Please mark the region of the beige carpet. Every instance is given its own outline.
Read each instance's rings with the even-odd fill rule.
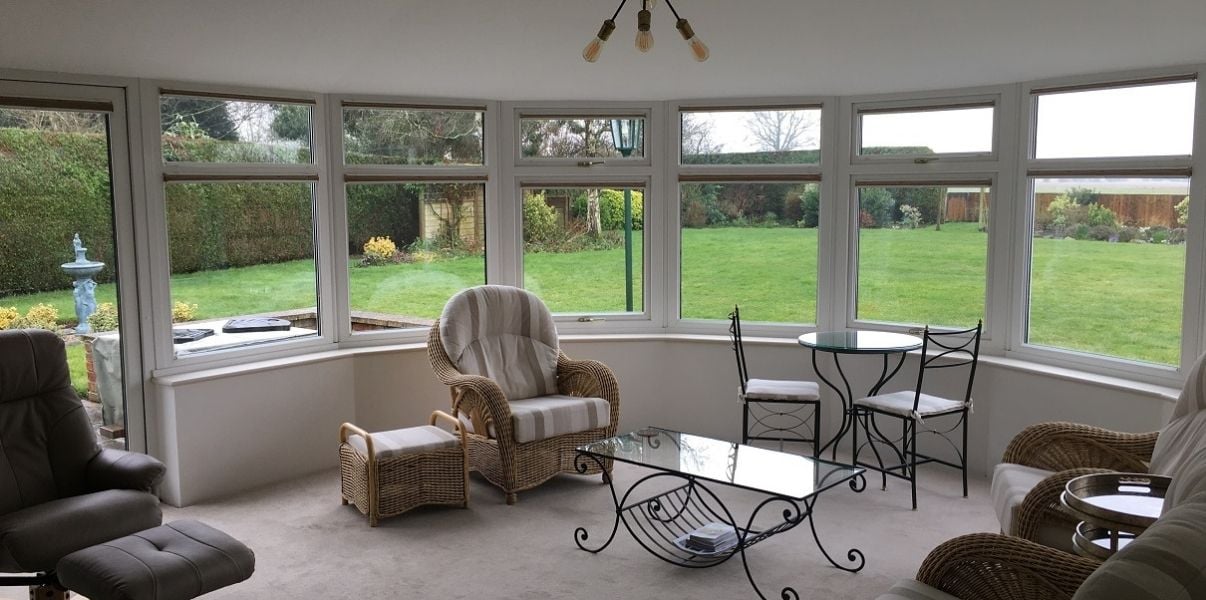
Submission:
[[[338,471],[332,470],[224,500],[180,509],[165,507],[165,521],[193,517],[219,527],[247,543],[256,552],[257,570],[248,582],[210,595],[214,598],[344,598],[485,599],[756,598],[738,558],[711,569],[685,569],[657,560],[636,544],[621,524],[616,540],[599,555],[578,550],[572,538],[575,527],[586,526],[596,543],[607,537],[614,514],[608,489],[595,477],[561,476],[537,489],[520,494],[518,505],[506,507],[500,493],[474,474],[469,509],[424,507],[369,528],[366,519],[353,507],[340,505]],[[844,559],[847,548],[860,548],[866,555],[866,569],[854,575],[831,567],[817,549],[806,523],[748,549],[753,575],[767,598],[778,598],[782,586],[793,586],[804,599],[875,598],[899,578],[912,576],[927,552],[941,541],[966,532],[997,530],[984,480],[973,480],[969,499],[961,498],[957,471],[936,467],[922,470],[918,511],[910,511],[907,481],[890,480],[886,493],[875,477],[861,494],[842,486],[824,493],[816,506],[817,530],[834,559]],[[759,499],[752,494],[713,486],[743,520]],[[616,479],[621,489],[648,472],[635,467],[617,464]]]

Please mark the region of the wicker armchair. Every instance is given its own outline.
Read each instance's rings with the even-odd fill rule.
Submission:
[[[1077,521],[1062,509],[1060,496],[1069,480],[1082,475],[1105,471],[1148,472],[1159,432],[1139,433],[1123,433],[1082,424],[1062,422],[1046,422],[1027,427],[1012,439],[1003,456],[1003,462],[1052,472],[1031,489],[1013,510],[1012,525],[1006,533],[1034,541],[1044,541],[1050,539],[1042,533],[1048,531],[1067,532],[1066,538],[1070,538]]]
[[[551,349],[555,362],[555,390],[548,390],[549,396],[521,399],[509,398],[496,377],[464,372],[450,357],[441,331],[448,328],[451,309],[468,296],[475,301],[498,304],[498,295],[515,297],[520,294],[525,295],[524,302],[534,301],[542,319],[547,315],[547,308],[533,295],[520,289],[501,286],[481,286],[463,292],[451,300],[443,315],[431,328],[428,339],[428,354],[435,373],[442,383],[450,387],[453,413],[466,423],[470,467],[505,492],[508,505],[516,502],[517,492],[535,487],[560,473],[567,472],[578,473],[575,463],[576,447],[615,435],[620,416],[620,400],[617,380],[609,368],[596,360],[571,360],[554,345]],[[554,396],[601,400],[606,402],[606,414],[598,420],[598,426],[527,441],[516,441],[527,437],[517,430],[515,408],[522,403]],[[504,368],[513,374],[521,358],[510,355]],[[556,344],[556,332],[548,315],[549,340]],[[498,366],[483,365],[478,371],[497,373]],[[602,471],[592,464],[584,473],[596,474]]]

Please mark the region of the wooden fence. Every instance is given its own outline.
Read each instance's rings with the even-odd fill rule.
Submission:
[[[1109,209],[1116,215],[1120,225],[1143,227],[1160,226],[1170,228],[1182,227],[1177,222],[1176,205],[1184,199],[1185,195],[1171,194],[1100,194],[1096,201],[1099,205]],[[948,192],[947,197],[946,220],[952,222],[975,222],[979,220],[980,200],[980,192]],[[1045,213],[1051,202],[1062,194],[1054,192],[1036,193],[1037,208],[1040,215]],[[986,200],[983,206],[988,207],[990,201]]]

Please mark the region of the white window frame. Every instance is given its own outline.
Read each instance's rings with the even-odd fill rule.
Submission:
[[[817,243],[817,278],[816,317],[814,322],[792,323],[742,322],[742,331],[745,336],[791,338],[816,329],[824,320],[828,295],[823,292],[831,267],[830,260],[832,253],[824,250],[831,247],[826,217],[832,210],[830,206],[836,165],[834,149],[837,139],[837,98],[830,96],[801,96],[721,99],[687,99],[670,102],[667,106],[666,171],[667,191],[664,214],[667,224],[662,245],[668,258],[666,265],[668,280],[664,286],[664,300],[669,329],[675,333],[727,335],[728,319],[684,319],[681,315],[681,186],[683,178],[699,178],[718,183],[734,182],[799,183],[815,182],[820,188]],[[683,164],[681,154],[682,112],[720,112],[793,109],[820,109],[819,159],[817,163],[801,164],[701,165]]]
[[[325,95],[300,91],[215,85],[145,79],[140,85],[144,178],[147,200],[148,238],[151,294],[150,317],[156,367],[152,376],[161,376],[203,368],[214,368],[244,363],[251,360],[299,355],[332,348],[337,340],[335,329],[335,286],[328,274],[332,272],[331,203],[328,187],[329,174]],[[185,182],[191,177],[209,181],[213,177],[244,177],[266,181],[310,182],[313,192],[313,224],[317,311],[319,330],[317,335],[179,356],[175,353],[171,338],[172,325],[169,252],[166,212],[166,176]],[[163,161],[160,125],[160,90],[188,92],[237,100],[249,97],[299,101],[312,106],[311,137],[311,162],[304,164],[196,163]]]
[[[991,201],[989,206],[982,349],[989,351],[1003,349],[1004,329],[1007,325],[1007,301],[1003,300],[1009,282],[998,274],[1007,271],[1013,249],[1009,203],[1013,196],[1012,179],[1001,174],[1013,172],[1010,159],[1015,141],[1003,125],[1016,121],[1016,86],[997,86],[909,93],[843,97],[842,102],[842,130],[839,151],[844,160],[840,168],[839,188],[834,198],[844,203],[834,212],[837,239],[836,261],[846,278],[836,276],[832,282],[835,298],[831,321],[833,328],[862,329],[907,332],[925,324],[893,323],[856,319],[858,275],[858,187],[884,182],[923,186],[943,183],[991,181]],[[858,155],[860,140],[860,110],[890,108],[904,111],[920,108],[931,110],[989,104],[994,107],[992,154],[962,153],[926,155],[904,155],[900,158]]]
[[[425,342],[429,329],[425,327],[358,332],[351,331],[350,274],[345,266],[350,258],[348,247],[347,188],[348,178],[367,176],[381,179],[380,183],[480,183],[484,185],[485,238],[484,281],[490,283],[498,282],[498,274],[492,267],[500,250],[498,169],[499,102],[459,98],[423,98],[373,95],[331,95],[327,104],[330,147],[330,195],[334,202],[331,223],[333,246],[328,252],[332,257],[334,268],[332,276],[336,287],[336,313],[338,338],[342,347],[356,347],[395,343]],[[343,108],[347,104],[380,104],[384,108],[439,110],[478,110],[482,111],[483,143],[483,165],[349,165],[344,162]]]
[[[503,118],[499,143],[503,165],[500,228],[497,266],[499,277],[496,282],[524,288],[522,220],[522,187],[591,187],[640,183],[644,188],[642,243],[643,254],[641,266],[644,307],[631,313],[566,312],[553,315],[561,334],[632,333],[649,332],[662,310],[657,283],[665,277],[662,267],[664,249],[653,234],[662,227],[664,196],[662,178],[658,172],[664,157],[664,113],[659,102],[504,102],[500,111]],[[640,158],[592,160],[523,158],[519,147],[520,119],[528,115],[576,117],[644,117],[644,156]]]
[[[1020,84],[1020,96],[1026,108],[1020,120],[1016,175],[1019,202],[1015,206],[1015,229],[1020,239],[1012,275],[1014,292],[1006,356],[1032,362],[1127,378],[1160,385],[1179,386],[1185,369],[1189,368],[1201,352],[1206,339],[1203,294],[1206,244],[1206,218],[1203,209],[1206,198],[1206,91],[1206,64],[1033,81]],[[1046,173],[1073,176],[1156,175],[1165,171],[1189,171],[1190,203],[1182,312],[1180,365],[1167,366],[1061,348],[1028,344],[1027,337],[1030,288],[1029,279],[1033,233],[1033,177],[1040,178]],[[1180,77],[1197,79],[1196,89],[1193,154],[1189,156],[1060,158],[1056,159],[1034,159],[1037,135],[1038,90],[1080,87],[1090,90],[1162,82]]]
[[[950,97],[928,97],[897,100],[857,102],[853,104],[851,117],[852,137],[850,160],[853,164],[898,163],[926,164],[940,161],[973,162],[997,161],[999,154],[1002,127],[1000,93],[977,95],[961,95]],[[965,152],[886,155],[862,155],[862,115],[867,114],[883,113],[934,112],[971,108],[980,108],[993,107],[992,139],[989,152]]]

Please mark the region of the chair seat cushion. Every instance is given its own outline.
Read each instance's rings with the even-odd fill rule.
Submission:
[[[819,387],[816,382],[806,381],[763,379],[748,379],[744,396],[746,400],[819,401]]]
[[[912,579],[907,579],[898,582],[884,594],[878,596],[877,600],[960,600],[956,597]]]
[[[420,453],[449,448],[459,447],[459,437],[445,430],[435,426],[419,426],[369,434],[373,442],[375,456],[379,459],[389,458],[403,455]],[[363,456],[367,456],[367,447],[363,436],[356,434],[348,436],[347,443]]]
[[[896,392],[861,398],[854,404],[905,417],[913,416],[914,399],[916,395],[915,391],[909,390],[904,390]],[[962,402],[921,393],[917,403],[917,415],[924,417],[953,412],[963,409],[966,405]]]
[[[581,397],[562,395],[550,395],[508,402],[511,411],[514,442],[521,443],[537,441],[562,435],[606,427],[610,425],[610,404],[602,398]],[[460,414],[467,431],[473,432],[472,424],[465,414]],[[488,436],[496,438],[497,434],[492,424]]]
[[[1001,526],[1001,532],[1008,535],[1013,535],[1012,527],[1015,509],[1032,489],[1053,472],[1041,469],[1010,463],[1002,463],[995,466],[990,493],[994,508]],[[1044,523],[1036,533],[1036,542],[1046,546],[1070,552],[1074,551],[1071,540],[1073,533],[1072,529]]]
[[[149,493],[131,490],[107,490],[99,492],[68,497],[39,504],[0,516],[0,572],[29,572],[54,570],[56,564],[63,556],[86,547],[159,525],[162,517],[157,498]]]
[[[196,521],[180,520],[84,549],[67,556],[58,564],[58,577],[67,588],[94,600],[187,600],[247,579],[254,572],[254,553],[243,544],[225,533]]]

